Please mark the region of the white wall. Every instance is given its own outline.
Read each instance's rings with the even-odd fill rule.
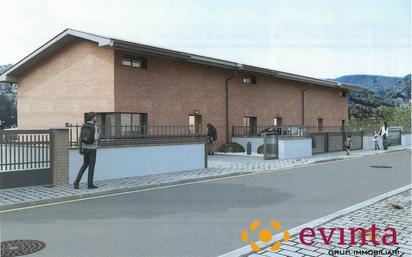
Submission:
[[[312,139],[310,138],[295,138],[285,139],[279,138],[278,143],[278,155],[279,159],[286,159],[301,158],[308,157],[312,156]]]
[[[263,137],[233,137],[232,140],[232,142],[237,143],[243,146],[245,150],[246,153],[247,149],[247,143],[250,142],[252,147],[252,153],[257,153],[257,148],[261,145],[263,145]]]
[[[154,174],[180,171],[196,169],[200,169],[205,167],[205,144],[183,144],[181,145],[138,146],[132,147],[115,147],[102,148],[97,150],[97,157],[94,176],[94,181],[117,178],[130,177]],[[74,181],[81,166],[83,161],[83,156],[79,154],[79,150],[70,150],[69,157],[69,176],[70,182]],[[82,181],[87,181],[87,169],[83,176]]]
[[[401,145],[411,145],[411,134],[405,134],[401,136]]]
[[[363,136],[363,150],[374,150],[375,148],[375,144],[373,140],[373,136],[365,136],[367,135]],[[380,137],[379,138],[378,140],[380,147],[382,147],[382,141]]]

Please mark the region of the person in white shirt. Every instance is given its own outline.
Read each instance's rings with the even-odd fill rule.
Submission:
[[[384,124],[383,125],[380,130],[379,135],[382,136],[383,140],[383,149],[386,150],[388,149],[388,135],[389,137],[388,130],[388,125],[386,121],[382,123]]]

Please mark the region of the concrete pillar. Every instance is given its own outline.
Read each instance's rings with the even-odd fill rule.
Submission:
[[[51,167],[53,180],[53,185],[65,184],[69,184],[69,130],[66,128],[50,128],[50,155]]]

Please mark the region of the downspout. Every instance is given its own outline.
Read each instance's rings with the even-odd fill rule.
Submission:
[[[225,110],[226,134],[226,142],[228,145],[229,141],[229,90],[228,85],[229,87],[229,81],[236,76],[236,71],[234,71],[234,72],[230,77],[226,79],[225,86]]]
[[[312,87],[312,84],[308,84],[310,85],[303,90],[302,91],[302,126],[305,126],[305,114],[304,116],[305,110],[305,91],[306,91]]]

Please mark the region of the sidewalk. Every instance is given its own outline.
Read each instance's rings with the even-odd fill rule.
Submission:
[[[265,246],[259,242],[262,247],[260,252],[251,252],[250,247],[248,246],[223,255],[221,257],[286,257],[326,257],[335,256],[339,257],[356,256],[397,256],[408,257],[412,256],[412,238],[411,185],[409,185],[385,194],[319,219],[290,230],[291,236],[287,242],[282,241],[284,235],[275,235],[272,241],[280,240],[281,244],[280,248],[274,252],[270,249],[273,243],[270,243]],[[299,232],[305,227],[313,228],[316,232],[316,227],[329,228],[343,228],[346,230],[353,227],[360,227],[368,229],[373,225],[374,223],[379,229],[377,235],[382,236],[386,234],[383,230],[388,227],[396,229],[398,245],[384,246],[381,241],[380,245],[374,246],[369,238],[366,245],[338,245],[340,239],[337,231],[333,236],[330,244],[326,245],[321,236],[317,233],[312,245],[308,246],[301,243],[299,237]],[[350,233],[345,232],[345,242],[350,242]],[[393,204],[399,205],[401,209],[394,208]],[[358,243],[361,239],[357,237]]]
[[[109,194],[131,191],[178,184],[236,175],[302,166],[315,163],[346,159],[379,154],[383,153],[383,151],[375,151],[354,151],[349,157],[343,152],[321,154],[315,155],[309,158],[285,160],[272,160],[264,161],[262,157],[258,156],[220,155],[209,156],[209,168],[204,169],[169,173],[145,176],[99,181],[95,183],[100,188],[89,191],[83,183],[80,190],[74,190],[72,185],[61,185],[53,187],[38,186],[24,187],[0,190],[0,211],[9,209],[53,202],[78,199]],[[387,152],[392,152],[401,150],[410,149],[410,146],[395,146],[390,148]]]

